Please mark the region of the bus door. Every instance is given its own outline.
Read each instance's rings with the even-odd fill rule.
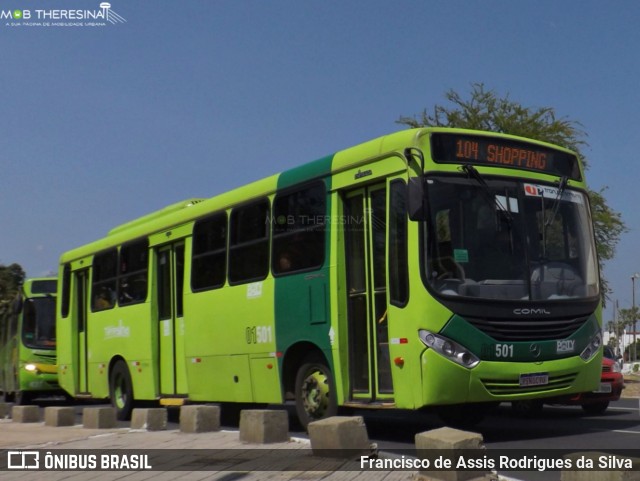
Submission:
[[[348,324],[350,373],[349,371],[351,399],[355,401],[380,401],[391,400],[393,395],[388,340],[386,268],[385,258],[386,250],[386,216],[387,194],[386,184],[378,184],[348,192],[344,198],[345,255],[346,259]]]
[[[77,336],[77,344],[76,349],[77,357],[75,363],[78,368],[76,382],[76,394],[89,393],[88,382],[88,349],[87,345],[88,341],[87,323],[88,301],[88,293],[89,277],[87,268],[79,271],[74,272],[74,278],[76,294],[75,297],[75,316]]]
[[[160,390],[161,395],[167,395],[186,394],[186,370],[184,354],[183,288],[184,282],[184,257],[185,247],[183,241],[169,245],[165,245],[157,248],[156,253],[157,264],[156,268],[157,282],[159,356]]]

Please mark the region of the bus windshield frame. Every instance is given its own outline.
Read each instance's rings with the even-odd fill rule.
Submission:
[[[44,296],[42,297],[35,297],[26,299],[23,306],[22,341],[25,346],[32,349],[54,350],[56,347],[56,299],[52,296]]]
[[[599,297],[599,278],[596,252],[587,195],[576,189],[535,180],[512,177],[484,176],[480,179],[462,175],[433,174],[426,177],[426,203],[428,210],[422,237],[423,269],[425,285],[436,297],[460,300],[538,302],[593,299]]]

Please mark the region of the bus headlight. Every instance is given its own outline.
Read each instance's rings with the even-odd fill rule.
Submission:
[[[464,347],[452,340],[438,334],[436,334],[426,330],[419,330],[419,336],[422,342],[428,347],[454,362],[466,368],[470,369],[476,366],[480,361],[480,359]]]
[[[26,371],[37,373],[38,369],[37,365],[32,363],[31,363],[24,365],[25,370],[28,370]]]
[[[592,337],[587,346],[582,352],[580,356],[584,361],[588,361],[595,356],[595,355],[599,350],[602,344],[602,337],[600,331]]]

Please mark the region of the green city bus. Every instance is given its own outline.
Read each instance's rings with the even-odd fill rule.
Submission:
[[[62,394],[57,379],[56,354],[56,300],[57,278],[36,278],[25,280],[13,302],[8,305],[0,318],[0,390],[5,401],[13,401],[17,404],[27,404],[38,396]]]
[[[470,423],[479,420],[485,408],[498,402],[540,398],[594,390],[599,386],[602,353],[598,262],[583,169],[575,153],[552,145],[507,135],[454,129],[430,128],[407,130],[381,137],[214,197],[180,202],[112,229],[106,237],[61,255],[59,275],[58,351],[60,384],[72,397],[109,398],[124,420],[137,401],[157,401],[162,405],[209,402],[274,404],[294,402],[301,425],[336,414],[339,407],[417,409],[434,405],[447,422]]]

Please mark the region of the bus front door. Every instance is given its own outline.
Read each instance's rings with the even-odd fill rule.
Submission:
[[[345,223],[343,222],[345,233],[345,252],[347,275],[347,306],[349,346],[349,368],[350,390],[352,401],[359,402],[379,402],[392,401],[393,393],[388,342],[386,264],[385,260],[387,243],[386,222],[387,189],[385,184],[378,184],[369,187],[348,192],[344,198]]]
[[[186,394],[186,370],[184,352],[183,288],[184,282],[184,252],[185,248],[183,242],[160,247],[156,251],[157,266],[157,279],[159,358],[160,386],[160,394],[166,396]]]
[[[77,357],[75,364],[79,368],[75,374],[77,376],[75,384],[77,394],[89,393],[88,380],[88,350],[87,345],[88,341],[87,322],[88,303],[89,299],[88,293],[89,277],[88,270],[84,269],[74,273],[75,288],[76,292],[75,301],[75,320],[77,335],[77,345],[76,349]]]

